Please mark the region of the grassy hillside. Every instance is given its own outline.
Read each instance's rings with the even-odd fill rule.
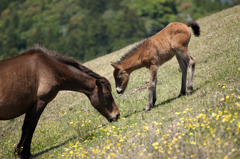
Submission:
[[[144,110],[148,97],[148,91],[145,87],[145,83],[149,77],[149,73],[147,69],[142,69],[134,72],[131,76],[127,91],[121,96],[116,94],[112,73],[113,69],[109,64],[118,60],[125,52],[131,48],[134,44],[113,53],[91,61],[84,65],[88,67],[109,79],[112,84],[114,97],[121,113],[121,119],[115,123],[110,123],[95,110],[84,95],[78,93],[68,92],[61,92],[48,106],[41,117],[33,138],[32,151],[36,158],[217,158],[239,158],[240,154],[240,50],[240,5],[236,7],[217,13],[197,21],[201,27],[201,36],[197,38],[193,36],[190,42],[189,52],[197,61],[194,79],[194,92],[192,96],[188,96],[176,98],[180,90],[181,78],[181,74],[178,70],[178,64],[175,58],[170,61],[159,68],[157,91],[157,99],[156,106],[149,113],[145,113]],[[14,158],[13,151],[20,138],[23,116],[9,121],[0,121],[0,158]]]

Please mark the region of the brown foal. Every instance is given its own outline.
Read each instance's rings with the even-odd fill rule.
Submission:
[[[182,72],[182,81],[181,90],[179,96],[186,95],[186,86],[187,68],[189,67],[188,91],[187,94],[192,94],[193,90],[193,75],[195,67],[195,61],[193,57],[189,55],[188,50],[188,46],[191,36],[191,30],[187,27],[191,27],[193,31],[195,36],[200,36],[200,28],[198,24],[194,21],[190,21],[185,24],[176,22],[171,23],[162,30],[153,36],[145,40],[138,45],[127,53],[118,61],[111,64],[114,68],[113,74],[115,79],[116,89],[117,93],[123,93],[127,86],[129,79],[130,74],[135,70],[140,68],[145,67],[149,68],[150,72],[149,89],[149,97],[148,102],[146,107],[146,111],[149,111],[154,105],[156,101],[156,93],[157,75],[158,67],[171,59],[176,55],[178,61]]]

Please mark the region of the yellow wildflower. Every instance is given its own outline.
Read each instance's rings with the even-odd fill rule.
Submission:
[[[224,98],[222,98],[221,97],[220,102],[222,102],[226,99]]]
[[[238,127],[239,129],[240,127],[240,120],[237,125]]]
[[[116,157],[117,155],[115,153],[111,153],[111,157]]]
[[[226,100],[230,99],[229,98],[229,96],[226,96]]]
[[[218,115],[216,113],[212,113],[212,117],[214,117]]]
[[[157,142],[155,142],[151,145],[155,147],[159,145],[159,143]]]

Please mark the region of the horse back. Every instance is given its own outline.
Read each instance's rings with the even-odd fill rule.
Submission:
[[[188,45],[191,36],[191,32],[187,25],[183,23],[173,22],[175,23],[171,23],[159,32],[153,36],[148,39],[148,45],[151,49],[151,54],[147,53],[152,57],[155,57],[156,64],[157,62],[159,66],[168,61],[174,57],[176,53],[176,48],[179,49],[186,49]]]

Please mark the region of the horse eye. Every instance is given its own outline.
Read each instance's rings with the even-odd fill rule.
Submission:
[[[106,98],[110,98],[111,96],[111,94],[109,93],[107,93],[105,94]]]

